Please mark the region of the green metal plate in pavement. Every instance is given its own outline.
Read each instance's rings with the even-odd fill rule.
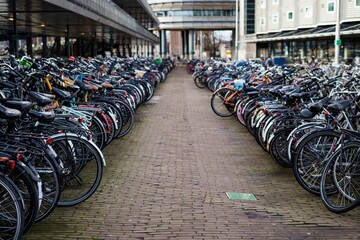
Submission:
[[[230,192],[226,192],[227,197],[232,200],[257,200],[255,196],[253,195],[255,194],[247,193],[242,193]]]

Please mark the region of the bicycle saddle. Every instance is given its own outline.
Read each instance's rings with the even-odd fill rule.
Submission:
[[[338,100],[336,101],[331,104],[327,106],[327,109],[330,111],[334,111],[336,112],[341,111],[345,109],[351,105],[352,103],[352,101],[350,100]]]
[[[18,110],[10,108],[5,107],[5,106],[0,104],[0,118],[7,119],[15,119],[20,117],[21,116],[21,112]]]
[[[76,81],[76,83],[80,88],[82,91],[91,91],[93,88],[90,86],[86,84],[81,81]]]
[[[55,96],[53,94],[49,93],[38,92],[38,94],[39,94],[45,97],[49,98],[53,100],[55,99]]]
[[[34,101],[40,106],[44,107],[45,106],[51,103],[52,103],[53,100],[47,97],[42,95],[42,94],[35,92],[31,91],[27,94],[31,97],[31,99]]]
[[[9,108],[16,109],[22,112],[28,112],[31,108],[33,104],[32,103],[28,101],[12,100],[7,100],[4,104],[5,106]]]
[[[65,91],[55,87],[53,87],[52,90],[55,95],[61,100],[70,100],[72,98],[71,94],[67,91]]]
[[[309,110],[312,112],[317,113],[321,111],[328,102],[329,104],[330,99],[331,98],[327,96],[322,99],[316,102],[312,103],[309,104],[308,107],[309,105]]]
[[[51,122],[51,121],[56,118],[55,117],[56,115],[50,112],[39,112],[34,110],[30,110],[28,114],[32,117],[35,118],[40,122],[47,123]]]

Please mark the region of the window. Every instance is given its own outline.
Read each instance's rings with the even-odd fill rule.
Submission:
[[[278,23],[278,15],[276,14],[277,15],[273,15],[272,18],[273,23]]]
[[[202,11],[200,10],[194,10],[194,16],[202,16]]]
[[[305,17],[312,17],[312,6],[308,6],[306,7],[305,8]]]
[[[328,2],[327,5],[327,11],[330,12],[334,12],[335,10],[335,2]]]
[[[295,12],[292,11],[288,12],[287,16],[288,20],[293,20],[294,18],[294,13]]]
[[[260,24],[261,26],[265,26],[265,18],[260,18]]]
[[[275,5],[279,3],[279,0],[273,0],[273,4]]]
[[[156,12],[156,16],[160,17],[164,17],[164,12]]]
[[[173,12],[172,11],[168,11],[167,14],[168,17],[172,17],[173,16]]]
[[[355,5],[356,7],[360,7],[360,0],[355,0]]]
[[[260,8],[266,8],[266,0],[260,0]]]

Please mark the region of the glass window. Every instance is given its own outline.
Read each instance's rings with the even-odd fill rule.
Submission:
[[[328,2],[327,5],[327,11],[330,12],[334,12],[335,10],[335,2]]]
[[[164,15],[164,12],[156,12],[156,16],[161,17],[165,16]]]
[[[358,7],[360,7],[360,0],[356,0],[355,2],[355,6]]]
[[[273,4],[278,4],[279,2],[279,0],[273,0]]]
[[[273,23],[278,23],[278,15],[277,14],[275,15],[272,16]]]
[[[294,16],[294,12],[293,11],[289,11],[291,12],[288,12],[288,20],[293,20]]]
[[[221,16],[221,11],[219,10],[214,10],[213,12],[213,16]]]
[[[266,0],[260,0],[260,8],[266,8]]]
[[[306,7],[305,8],[305,17],[312,17],[312,6],[308,6]]]
[[[265,18],[260,18],[260,24],[261,26],[265,26]]]
[[[194,10],[194,16],[202,16],[202,11],[198,10]]]

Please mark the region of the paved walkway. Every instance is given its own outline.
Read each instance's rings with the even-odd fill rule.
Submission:
[[[49,218],[33,227],[23,239],[201,239],[337,239],[360,238],[358,228],[360,221],[359,209],[343,215],[337,215],[330,212],[323,206],[321,199],[306,192],[297,184],[290,170],[279,167],[271,159],[256,143],[244,127],[237,123],[235,119],[223,119],[215,115],[210,108],[211,93],[204,89],[198,89],[183,67],[178,67],[169,76],[168,80],[156,89],[156,96],[136,112],[135,126],[131,133],[122,139],[114,141],[104,152],[108,164],[102,184],[98,192],[89,200],[75,207],[67,208],[58,208]],[[241,200],[229,200],[224,192],[254,193],[257,201]]]

